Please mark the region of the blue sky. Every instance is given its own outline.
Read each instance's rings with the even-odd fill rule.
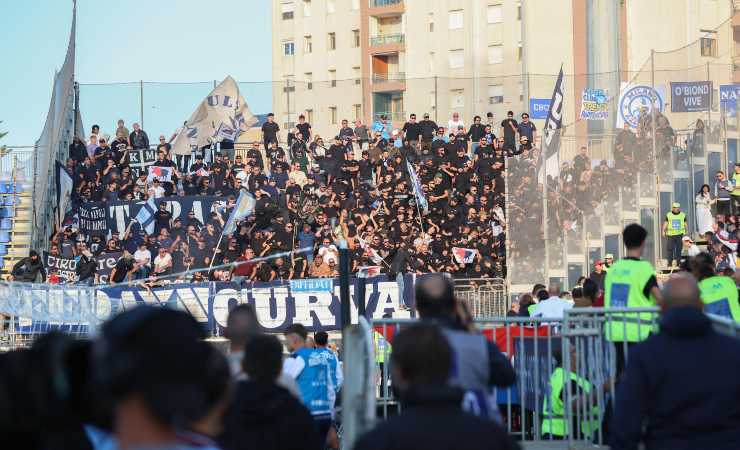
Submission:
[[[144,80],[144,128],[154,139],[159,134],[169,134],[186,119],[213,86],[213,82],[231,74],[240,84],[241,90],[254,114],[268,112],[271,108],[271,70],[271,12],[269,0],[78,0],[78,11],[76,73],[81,85],[81,108],[86,132],[93,123],[99,123],[104,132],[112,132],[117,118],[123,118],[129,126],[140,119],[139,102],[140,89],[139,80]],[[41,133],[49,104],[54,71],[63,64],[71,24],[72,0],[0,1],[0,65],[0,131],[10,132],[0,143],[8,145],[32,145]],[[99,83],[123,83],[113,85]]]

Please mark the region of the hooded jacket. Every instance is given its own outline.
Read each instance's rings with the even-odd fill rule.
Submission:
[[[231,404],[224,418],[223,431],[218,440],[224,450],[251,449],[269,450],[273,449],[288,450],[323,450],[323,441],[319,436],[313,420],[307,409],[287,390],[274,384],[247,380],[239,382]]]
[[[36,252],[32,250],[29,257],[25,257],[19,261],[13,266],[12,273],[16,280],[16,281],[27,282],[35,282],[39,273],[41,276],[42,282],[46,282],[46,274],[41,257]],[[31,256],[38,256],[35,262],[31,259]]]
[[[666,311],[660,321],[660,332],[630,349],[625,372],[617,390],[615,415],[612,422],[612,439],[611,446],[613,450],[637,449],[640,441],[644,442],[647,450],[669,449],[673,450],[694,449],[737,449],[740,438],[740,340],[716,333],[713,329],[710,320],[700,310],[690,307],[676,307]],[[643,434],[643,421],[647,424]]]

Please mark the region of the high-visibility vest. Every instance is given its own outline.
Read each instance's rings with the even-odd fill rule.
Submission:
[[[675,215],[673,212],[669,212],[666,216],[666,221],[668,222],[668,226],[666,231],[666,235],[671,236],[682,235],[686,233],[685,223],[686,215],[683,211]]]
[[[535,302],[534,304],[530,305],[527,310],[530,317],[533,313],[537,305]]]
[[[375,352],[376,363],[385,363],[386,353],[390,355],[392,348],[391,344],[389,343],[383,335],[376,331],[374,331],[373,336]]]
[[[570,425],[567,423],[564,404],[561,395],[565,387],[565,371],[559,366],[551,375],[549,381],[549,391],[545,396],[543,402],[543,419],[541,429],[541,434],[549,434],[553,436],[566,437]],[[600,425],[600,410],[595,406],[589,411],[582,411],[579,413],[581,418],[579,431],[586,436],[593,436]],[[585,379],[570,371],[568,379],[575,382],[585,395],[591,394],[591,384]],[[571,417],[576,417],[576,411],[571,411]],[[573,396],[578,394],[575,392],[571,392]]]
[[[740,186],[740,174],[736,173],[734,173],[732,177],[732,181],[733,185],[735,188],[731,193],[731,195],[736,196],[740,196],[740,189],[737,189],[738,186]]]
[[[701,294],[701,298],[704,304],[704,309],[705,313],[727,318],[740,323],[740,306],[738,303],[738,289],[733,279],[725,276],[714,276],[703,280],[698,284]]]
[[[655,306],[654,299],[646,297],[643,292],[644,287],[650,278],[656,274],[648,262],[640,260],[624,259],[614,263],[606,275],[604,284],[605,288],[604,301],[605,308],[642,308]],[[607,340],[615,342],[639,342],[645,340],[656,325],[655,314],[651,313],[609,313],[606,315],[605,334]]]

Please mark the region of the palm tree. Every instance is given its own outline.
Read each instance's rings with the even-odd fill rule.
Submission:
[[[7,154],[7,151],[6,146],[2,145],[1,147],[0,145],[0,157],[1,157]],[[6,132],[0,132],[0,139],[1,139],[9,133]],[[2,122],[3,121],[0,121],[0,125]]]

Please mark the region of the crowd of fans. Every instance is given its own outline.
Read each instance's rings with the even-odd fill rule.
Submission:
[[[489,112],[485,121],[477,115],[469,126],[455,113],[446,125],[412,114],[401,129],[395,129],[383,115],[370,126],[357,121],[352,128],[345,119],[336,135],[326,140],[315,134],[302,115],[284,140],[272,114],[262,126],[262,140],[236,152],[231,141],[194,151],[191,156],[173,155],[168,137],[160,135],[155,165],[174,169],[172,182],[149,181],[145,169],[138,178],[131,164],[131,152],[151,147],[146,133],[135,123],[131,133],[120,119],[112,140],[95,124],[87,141],[78,136],[70,146],[65,168],[73,180],[72,211],[51,239],[51,254],[87,261],[102,253],[124,252],[111,277],[112,282],[170,274],[236,262],[243,263],[232,270],[214,270],[188,274],[186,280],[220,280],[265,281],[337,275],[339,242],[348,242],[353,273],[363,266],[377,266],[392,277],[400,273],[448,272],[457,277],[500,278],[506,275],[505,239],[507,227],[504,199],[506,159],[532,147],[537,131],[525,112],[519,124],[511,113],[499,124]],[[135,201],[193,195],[224,196],[225,204],[208,212],[202,223],[184,210],[178,218],[162,204],[155,216],[155,233],[149,234],[133,219],[122,236],[112,231],[108,236],[86,236],[77,229],[73,218],[76,207],[87,202]],[[221,239],[222,230],[242,189],[249,191],[256,199],[255,213],[237,225],[236,232]],[[474,262],[463,264],[453,256],[453,246],[475,251]],[[424,201],[414,195],[408,164],[414,168],[422,186]],[[251,264],[249,260],[307,247],[309,251],[280,258],[265,258]],[[96,279],[89,270],[79,276],[83,281]]]

